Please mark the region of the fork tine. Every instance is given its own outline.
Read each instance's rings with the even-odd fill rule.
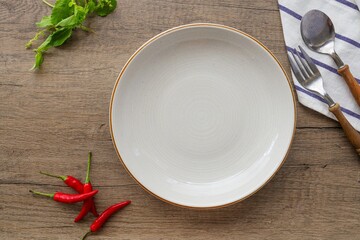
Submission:
[[[305,80],[302,74],[301,73],[299,68],[297,64],[296,64],[292,58],[296,58],[295,57],[294,55],[291,51],[291,55],[289,53],[288,55],[291,68],[293,71],[298,81],[302,86]],[[292,55],[292,57],[290,56]]]
[[[313,72],[313,73],[318,74],[320,73],[317,67],[309,56],[304,49],[300,46],[298,46],[306,61]]]
[[[296,57],[293,52],[292,54],[293,56],[295,61],[297,64],[297,65],[305,79],[309,78],[309,76],[305,69],[304,68],[303,62],[301,62],[300,58],[301,60],[301,58],[297,50],[295,48],[294,51],[296,55]]]
[[[301,62],[303,67],[304,67],[306,72],[308,75],[309,76],[313,76],[314,74],[310,68],[309,67],[306,61],[300,56],[299,52],[295,49],[295,52],[298,58]]]

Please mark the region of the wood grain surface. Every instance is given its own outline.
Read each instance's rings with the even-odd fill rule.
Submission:
[[[240,203],[226,208],[208,211],[197,211],[179,208],[159,201],[142,190],[126,172],[119,161],[111,141],[108,120],[108,109],[111,92],[117,76],[124,64],[134,51],[151,37],[169,28],[183,24],[199,22],[212,22],[231,26],[251,34],[265,44],[279,59],[289,73],[289,69],[278,8],[276,0],[263,1],[259,0],[120,0],[116,12],[105,18],[90,18],[87,24],[97,32],[93,34],[78,31],[67,44],[48,53],[41,71],[35,73],[30,71],[34,56],[30,50],[25,50],[24,45],[36,32],[35,22],[51,10],[39,0],[28,0],[16,1],[0,0],[0,210],[0,239],[79,239],[87,230],[94,217],[88,216],[85,221],[75,224],[73,220],[81,205],[62,205],[47,199],[32,196],[27,190],[34,189],[48,192],[69,190],[60,182],[38,174],[39,170],[85,177],[87,153],[90,149],[94,155],[92,173],[93,184],[101,191],[95,199],[100,211],[111,204],[122,200],[131,199],[134,203],[112,218],[98,235],[91,235],[88,239],[190,239],[195,240],[228,239],[275,239],[279,240],[298,239],[360,239],[360,161],[337,123],[299,105],[295,139],[286,163],[269,183],[255,195]]]

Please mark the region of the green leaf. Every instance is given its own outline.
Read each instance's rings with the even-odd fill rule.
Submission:
[[[58,23],[56,26],[58,27],[62,27],[73,28],[77,26],[79,26],[85,21],[87,14],[87,10],[84,8],[80,6],[75,6],[75,9],[74,14],[67,18],[66,18]]]
[[[49,35],[46,39],[36,50],[37,52],[41,51],[41,52],[45,51],[52,46],[49,45],[51,41],[52,35]]]
[[[88,0],[88,2],[86,6],[86,8],[87,12],[91,14],[92,13],[93,13],[96,8],[96,3],[92,0]]]
[[[35,63],[31,70],[38,69],[39,69],[44,60],[43,55],[44,54],[40,51],[36,53],[35,58]]]
[[[106,16],[114,11],[117,5],[117,1],[115,0],[99,0],[95,10],[96,14],[103,17]]]
[[[51,16],[44,16],[41,20],[41,21],[36,23],[37,27],[44,28],[50,27],[54,25],[52,24],[51,20]]]
[[[63,29],[58,30],[53,33],[50,35],[48,37],[36,50],[38,53],[39,51],[43,52],[47,51],[50,47],[56,47],[62,45],[72,34],[72,29],[67,28],[63,28]]]
[[[62,29],[55,32],[51,35],[51,40],[50,45],[54,47],[56,47],[62,45],[67,39],[71,37],[72,33],[72,29],[66,28],[67,29]]]
[[[76,18],[75,14],[69,17],[64,19],[57,24],[56,27],[65,27],[69,28],[73,27],[77,24],[78,20],[77,22],[77,16]]]
[[[58,30],[53,33],[47,37],[47,39],[34,51],[36,51],[35,62],[33,69],[38,68],[40,67],[43,61],[43,53],[52,47],[56,47],[62,45],[72,34],[72,29],[70,28],[64,28],[59,30]]]
[[[64,19],[69,17],[74,14],[74,6],[70,6],[71,2],[72,3],[74,2],[71,0],[57,0],[52,11],[51,16],[51,23],[54,25],[58,24],[58,23]]]

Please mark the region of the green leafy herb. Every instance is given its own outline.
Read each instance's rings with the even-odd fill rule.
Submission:
[[[97,8],[96,6],[95,12],[100,16],[106,16],[115,10],[115,9],[117,5],[117,1],[115,0],[99,0],[98,3]]]
[[[39,37],[44,35],[44,31],[42,30],[38,32],[37,32],[35,36],[26,44],[26,48],[31,48],[33,43],[33,42],[37,41]]]
[[[44,58],[43,57],[43,53],[41,52],[37,52],[35,56],[35,63],[32,69],[34,69],[37,67],[35,66],[40,66],[43,62]]]
[[[51,20],[51,16],[44,16],[41,21],[36,23],[37,27],[42,28],[46,28],[52,26]]]
[[[52,10],[51,17],[51,21],[54,26],[62,20],[74,14],[74,1],[72,0],[57,0],[55,3],[54,7]]]
[[[106,16],[114,11],[117,5],[117,0],[56,0],[54,6],[45,0],[42,1],[53,9],[49,16],[44,16],[40,22],[35,23],[40,29],[32,39],[26,44],[26,48],[32,47],[33,43],[38,40],[40,36],[48,35],[47,36],[43,43],[34,50],[36,54],[33,69],[36,69],[40,67],[44,60],[44,54],[49,48],[59,46],[65,43],[67,39],[69,39],[75,29],[79,28],[85,31],[93,32],[93,30],[83,25],[84,22],[90,14],[96,14],[102,17]]]

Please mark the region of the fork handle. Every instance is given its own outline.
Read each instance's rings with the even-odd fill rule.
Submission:
[[[351,73],[348,65],[344,65],[344,66],[338,69],[338,73],[343,77],[347,84],[350,90],[358,105],[360,106],[360,86]]]
[[[329,108],[329,109],[335,116],[337,118],[345,133],[345,134],[359,155],[360,155],[360,135],[353,127],[348,121],[343,114],[338,103],[337,102],[334,106],[330,107]]]

